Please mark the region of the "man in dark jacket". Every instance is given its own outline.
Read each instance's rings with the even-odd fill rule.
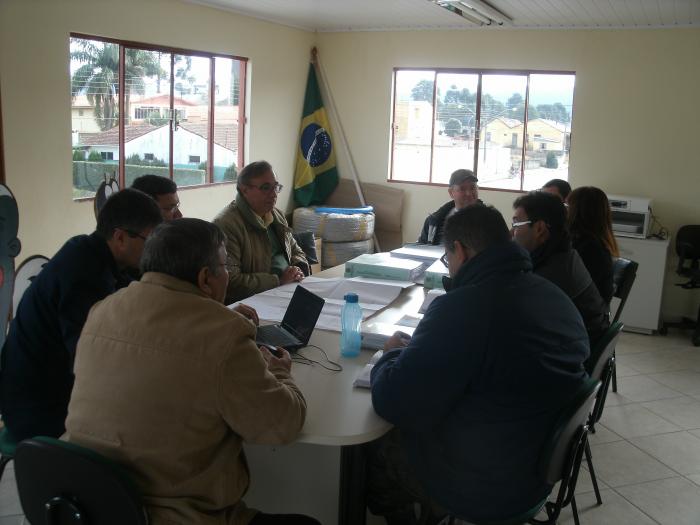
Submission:
[[[557,196],[541,191],[533,191],[516,199],[513,206],[514,210],[512,226],[512,235],[516,242],[530,252],[535,273],[549,280],[561,288],[571,299],[581,314],[592,344],[609,328],[608,306],[599,292],[577,251],[572,248],[570,237],[566,228],[566,209],[563,203]]]
[[[467,520],[496,521],[524,512],[545,498],[551,489],[537,476],[537,462],[546,437],[563,406],[586,379],[582,364],[589,352],[587,334],[576,308],[559,288],[533,273],[529,255],[510,240],[509,231],[500,213],[492,207],[474,204],[454,214],[446,223],[445,238],[446,256],[454,287],[432,303],[408,344],[403,350],[396,334],[387,344],[388,351],[372,370],[372,400],[376,412],[397,427],[378,442],[370,456],[368,504],[372,512],[386,516],[388,523],[417,523],[413,503],[418,501],[423,509],[442,509]],[[438,520],[440,512],[435,510],[432,517]],[[423,522],[433,522],[423,514]]]
[[[2,352],[0,367],[0,413],[11,437],[18,441],[38,435],[58,437],[62,434],[74,378],[73,367],[76,345],[90,308],[98,301],[127,284],[129,279],[123,272],[128,268],[138,268],[146,237],[154,227],[162,221],[159,207],[152,198],[138,190],[126,189],[111,196],[100,211],[95,232],[90,235],[81,235],[71,238],[44,267],[22,298]]]
[[[438,245],[442,243],[444,225],[447,218],[459,210],[469,205],[478,202],[482,202],[478,198],[478,180],[471,170],[465,169],[458,169],[452,173],[449,182],[448,192],[452,200],[446,203],[426,218],[417,243],[425,244]]]

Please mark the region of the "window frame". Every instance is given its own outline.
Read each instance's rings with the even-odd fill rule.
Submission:
[[[125,99],[125,68],[126,48],[167,53],[171,54],[171,66],[175,55],[197,56],[210,59],[208,125],[206,182],[200,184],[178,187],[178,191],[220,185],[232,184],[236,181],[214,181],[214,156],[216,75],[216,57],[239,61],[239,73],[237,157],[237,166],[239,170],[245,165],[245,137],[248,120],[246,112],[247,104],[247,95],[246,86],[249,62],[249,58],[236,55],[175,47],[100,36],[76,32],[70,32],[69,38],[92,40],[119,45],[118,102],[119,119],[118,126],[119,155],[118,180],[120,189],[125,187]],[[173,181],[174,175],[172,139],[173,131],[170,125],[169,179]],[[73,198],[74,201],[94,200],[93,196]],[[172,106],[173,93],[171,81],[170,97]],[[173,111],[179,113],[180,109],[174,108]]]
[[[403,66],[392,68],[392,101],[390,131],[390,161],[387,182],[440,187],[448,187],[450,184],[433,182],[433,163],[436,114],[437,78],[439,74],[478,74],[478,79],[476,95],[476,123],[474,143],[474,171],[477,178],[479,166],[478,156],[482,127],[481,117],[482,83],[483,75],[501,75],[526,76],[527,80],[524,101],[523,130],[523,143],[521,147],[521,160],[519,176],[520,189],[501,188],[479,185],[479,189],[516,193],[528,193],[524,188],[525,164],[528,140],[528,115],[530,91],[530,75],[571,75],[576,76],[576,72],[564,70],[506,69],[472,68],[416,67]],[[432,106],[432,111],[429,172],[427,181],[418,181],[397,179],[393,177],[394,163],[395,139],[397,127],[396,118],[397,87],[396,76],[400,71],[421,71],[434,72]],[[571,138],[571,133],[564,139],[570,156],[572,143]],[[575,97],[575,83],[572,92],[571,121],[573,121],[573,101]]]

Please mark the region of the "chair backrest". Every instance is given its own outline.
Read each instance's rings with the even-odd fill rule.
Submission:
[[[12,318],[16,317],[18,305],[22,297],[33,281],[50,259],[42,255],[33,255],[24,260],[18,267],[16,271],[12,302]]]
[[[89,449],[47,437],[37,437],[21,442],[17,448],[15,458],[15,474],[21,505],[28,520],[34,525],[72,525],[85,524],[116,525],[147,525],[148,520],[139,495],[127,477],[115,463]]]
[[[614,297],[621,299],[612,322],[614,323],[618,322],[622,313],[623,309],[636,278],[638,267],[638,263],[634,261],[620,257],[615,259],[613,263],[613,271]]]
[[[612,324],[594,346],[591,350],[591,357],[588,364],[589,374],[592,379],[600,381],[601,385],[589,422],[592,426],[600,420],[603,410],[613,372],[615,360],[614,354],[616,345],[624,325],[621,321]]]
[[[697,271],[700,258],[700,225],[684,225],[677,231],[675,244],[677,254],[679,258],[677,273],[680,275],[688,276],[693,270]],[[685,261],[690,261],[689,267],[685,268]]]
[[[547,483],[552,485],[561,480],[567,481],[580,458],[576,459],[584,444],[587,431],[587,423],[598,391],[601,385],[599,380],[588,378],[569,402],[565,405],[546,442],[539,460],[538,470],[541,478]]]

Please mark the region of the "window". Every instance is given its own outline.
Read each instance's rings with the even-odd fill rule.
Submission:
[[[496,72],[487,70],[413,69],[396,68],[394,72],[394,88],[392,126],[391,161],[389,180],[447,185],[451,172],[460,168],[473,169],[481,187],[520,191],[538,188],[552,178],[568,179],[568,171],[575,74],[568,72],[544,73],[529,71]]]
[[[121,187],[128,187],[135,178],[146,173],[152,173],[173,179],[180,187],[234,181],[239,168],[243,163],[243,143],[245,120],[245,80],[247,59],[198,51],[192,51],[71,34],[70,55],[73,173],[73,198],[92,197],[107,173],[117,177]],[[86,156],[80,152],[95,152]]]

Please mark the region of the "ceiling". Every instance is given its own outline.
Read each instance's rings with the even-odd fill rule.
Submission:
[[[184,0],[189,2],[221,9],[289,26],[320,32],[465,29],[485,28],[489,30],[520,29],[550,29],[661,28],[700,27],[700,0],[485,0],[475,0],[482,4],[489,4],[512,19],[501,26],[495,23],[487,25],[474,18],[470,21],[437,5],[432,0]],[[464,4],[439,0],[456,6],[469,13],[470,0],[463,0]]]

